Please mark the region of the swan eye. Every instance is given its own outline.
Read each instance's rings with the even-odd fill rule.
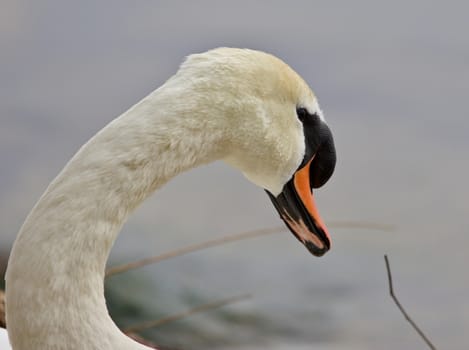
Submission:
[[[306,120],[309,114],[305,107],[298,107],[296,111],[298,118],[302,123]]]
[[[312,113],[314,114],[309,113],[307,109],[303,107],[297,107],[296,111],[298,119],[304,124],[305,123],[309,123],[307,124],[314,123],[315,123],[321,119],[318,113]]]

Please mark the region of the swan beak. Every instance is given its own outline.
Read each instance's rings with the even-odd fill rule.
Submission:
[[[290,230],[300,242],[302,242],[311,253],[316,256],[323,256],[330,248],[331,243],[330,236],[326,227],[318,212],[310,185],[310,170],[313,158],[305,166],[296,171],[292,178],[284,187],[283,191],[276,197],[268,193],[271,199],[279,213],[281,218]]]
[[[314,143],[321,146],[312,148],[308,147],[310,150],[316,148],[316,153],[308,152],[302,164],[285,185],[281,193],[277,197],[267,191],[282,220],[299,241],[303,243],[308,250],[315,256],[322,256],[330,249],[331,241],[327,228],[320,216],[314,199],[312,187],[316,188],[322,186],[331,176],[335,167],[336,159],[334,143],[329,129],[326,126],[322,128],[321,139]]]

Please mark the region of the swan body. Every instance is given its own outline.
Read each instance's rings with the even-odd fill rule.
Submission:
[[[7,324],[10,341],[14,350],[124,350],[150,349],[125,336],[110,318],[105,303],[103,282],[106,261],[113,243],[127,217],[144,199],[177,174],[199,165],[221,159],[238,169],[251,181],[268,192],[282,217],[294,234],[316,255],[322,255],[329,247],[327,231],[317,215],[311,193],[314,183],[325,182],[332,172],[335,161],[332,140],[324,128],[325,123],[317,100],[303,79],[282,61],[266,53],[244,49],[219,48],[208,52],[189,56],[175,75],[160,87],[102,129],[78,151],[48,187],[25,221],[13,246],[6,276]],[[283,194],[289,182],[298,193],[297,198],[303,205],[300,209],[293,204],[291,195]],[[299,107],[303,116],[314,118],[315,131],[308,137],[306,123],[299,118]],[[326,175],[308,173],[318,163],[316,168],[327,169]],[[317,144],[313,150],[307,140],[316,138]],[[299,186],[309,187],[303,194]]]

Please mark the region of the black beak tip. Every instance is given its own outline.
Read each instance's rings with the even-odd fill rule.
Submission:
[[[327,245],[322,248],[319,248],[314,244],[312,242],[306,241],[304,244],[305,246],[311,254],[317,257],[321,257],[322,256],[327,252],[329,251],[330,247],[329,241],[328,243],[327,241]]]

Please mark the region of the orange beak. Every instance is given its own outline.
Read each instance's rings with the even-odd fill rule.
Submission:
[[[321,186],[329,179],[333,172],[336,162],[335,149],[330,131],[322,133],[324,141],[314,148],[317,150],[310,156],[306,155],[303,163],[284,187],[281,193],[277,196],[268,193],[281,218],[290,230],[300,242],[302,242],[311,253],[316,256],[322,256],[330,249],[331,241],[327,228],[320,216],[314,198],[312,188]]]

